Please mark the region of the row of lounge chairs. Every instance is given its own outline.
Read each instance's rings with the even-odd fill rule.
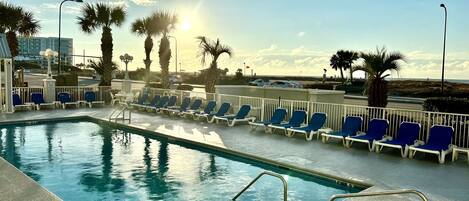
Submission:
[[[293,111],[291,118],[286,123],[284,120],[287,115],[287,110],[283,108],[279,108],[274,111],[270,120],[264,121],[250,122],[252,132],[259,127],[263,127],[266,133],[272,133],[276,130],[283,130],[285,135],[290,137],[297,133],[305,134],[306,140],[312,140],[315,134],[318,140],[321,136],[323,143],[327,143],[332,138],[341,140],[343,145],[349,149],[353,143],[364,143],[368,145],[368,150],[380,153],[384,147],[400,149],[402,157],[406,157],[413,158],[417,152],[423,152],[437,155],[440,163],[444,163],[446,155],[452,151],[453,146],[451,142],[454,131],[452,127],[441,125],[433,125],[430,129],[429,135],[427,143],[418,140],[421,127],[420,123],[408,122],[402,122],[395,136],[396,137],[386,136],[389,126],[389,121],[385,119],[371,119],[368,125],[367,132],[359,132],[363,122],[363,118],[356,116],[347,116],[344,120],[341,130],[334,131],[326,129],[322,129],[327,119],[327,115],[323,113],[313,113],[308,124],[304,125],[304,121],[307,117],[307,113],[301,110]]]
[[[202,99],[196,99],[192,101],[190,97],[184,97],[178,107],[177,102],[177,96],[167,96],[155,95],[148,104],[146,101],[149,97],[145,94],[144,94],[138,98],[136,102],[130,104],[133,108],[158,113],[164,113],[175,116],[186,117],[191,117],[197,120],[205,120],[210,123],[217,122],[215,123],[226,122],[228,126],[233,126],[237,123],[244,122],[250,122],[255,120],[255,117],[250,117],[249,114],[251,110],[251,105],[241,105],[237,113],[235,114],[228,114],[231,108],[231,104],[227,102],[222,103],[216,111],[217,104],[216,101],[208,101],[203,110],[202,107]]]
[[[28,110],[35,109],[40,110],[46,108],[55,108],[59,105],[64,109],[71,105],[77,108],[81,105],[86,105],[90,107],[90,109],[94,105],[103,105],[105,101],[97,101],[96,93],[92,91],[86,91],[84,94],[84,101],[72,101],[71,94],[66,92],[61,92],[57,94],[57,101],[51,102],[46,102],[42,93],[34,92],[30,94],[30,98],[31,102],[23,102],[19,94],[12,94],[13,105],[16,110],[22,110],[26,109]]]

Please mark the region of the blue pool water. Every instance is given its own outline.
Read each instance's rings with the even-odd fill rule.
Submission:
[[[229,200],[262,171],[268,170],[282,174],[288,181],[289,193],[289,200],[327,200],[332,194],[354,192],[361,190],[338,184],[333,181],[294,172],[238,157],[195,147],[187,144],[174,143],[144,134],[137,134],[133,131],[118,129],[88,121],[69,121],[24,125],[9,125],[1,127],[0,138],[0,155],[29,176],[64,200]],[[273,178],[263,177],[238,200],[282,200],[281,182]]]

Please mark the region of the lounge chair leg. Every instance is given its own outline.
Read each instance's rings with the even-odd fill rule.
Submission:
[[[381,151],[382,146],[381,148],[380,145],[376,145],[375,151],[378,155]]]
[[[372,143],[368,143],[369,151],[371,152],[375,150],[375,141],[370,142]]]
[[[409,148],[409,158],[412,159],[413,159],[413,158],[415,154],[415,150],[410,150]]]
[[[403,151],[402,147],[401,150],[401,154],[403,158],[406,158],[408,154],[409,150],[409,148],[407,144]]]
[[[289,137],[292,137],[294,134],[294,132],[290,130],[285,130],[285,135]]]
[[[311,132],[310,131],[309,136],[307,132],[305,135],[307,141],[311,141],[313,137],[313,132]]]
[[[327,143],[328,139],[328,137],[323,136],[322,139],[322,141],[325,145]]]
[[[443,150],[439,155],[439,162],[440,164],[444,164],[445,162],[445,158],[446,154]]]

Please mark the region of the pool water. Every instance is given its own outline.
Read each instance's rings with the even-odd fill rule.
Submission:
[[[234,156],[199,148],[193,145],[175,143],[142,133],[138,134],[134,131],[118,129],[88,121],[67,121],[24,125],[9,125],[1,127],[0,138],[0,156],[64,200],[229,200],[262,171],[268,170],[281,174],[288,180],[288,200],[327,200],[332,194],[355,192],[360,190],[325,179],[302,174]],[[282,183],[275,178],[263,177],[237,200],[282,200]]]

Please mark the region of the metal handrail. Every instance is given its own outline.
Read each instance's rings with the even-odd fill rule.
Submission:
[[[287,195],[288,189],[287,191],[288,185],[286,181],[281,175],[273,172],[265,171],[261,173],[254,179],[245,187],[234,197],[233,196],[232,200],[235,200],[243,193],[262,176],[267,175],[275,177],[281,180],[283,184],[283,200],[286,201],[287,201]]]
[[[337,194],[332,196],[329,200],[329,201],[333,201],[340,198],[345,198],[362,197],[381,196],[388,195],[407,194],[413,194],[417,195],[420,199],[424,201],[428,201],[428,198],[421,192],[417,190],[407,189],[403,189],[399,190],[394,190],[375,192],[367,192],[359,193],[341,194]]]
[[[115,120],[116,123],[118,119],[121,119],[118,117],[122,115],[122,121],[129,120],[129,124],[131,121],[131,111],[128,106],[127,104],[121,104],[122,108],[118,108],[114,109],[110,115],[109,116],[109,121],[114,120]],[[125,111],[128,111],[129,113],[129,117],[127,120],[125,117]],[[117,115],[116,114],[115,116],[116,112],[118,112]],[[116,117],[113,117],[114,116]]]

